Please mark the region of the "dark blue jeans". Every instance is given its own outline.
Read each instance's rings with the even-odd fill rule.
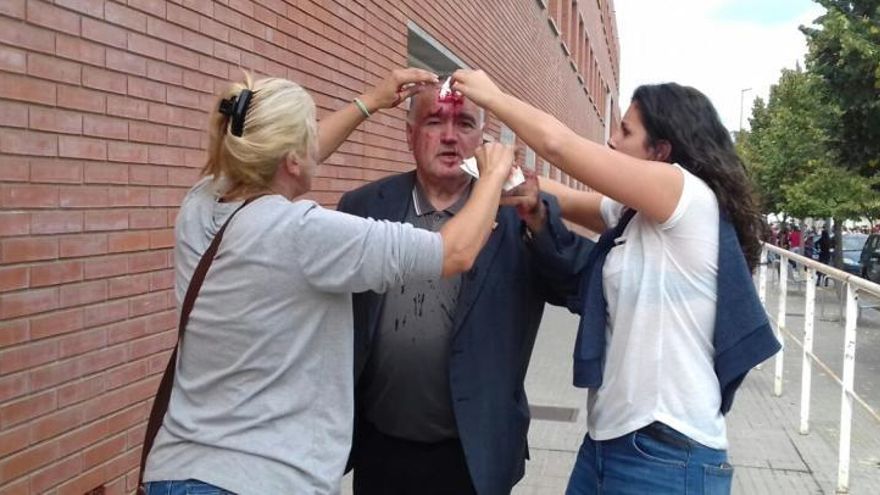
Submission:
[[[147,495],[234,495],[233,493],[212,485],[196,480],[191,479],[179,481],[175,480],[171,481],[158,481],[145,483],[145,486]]]
[[[612,495],[638,495],[642,494],[663,495],[729,495],[731,490],[733,468],[727,461],[726,451],[709,448],[660,423],[653,424],[619,438],[605,441],[594,441],[587,434],[581,447],[565,495],[607,494]]]

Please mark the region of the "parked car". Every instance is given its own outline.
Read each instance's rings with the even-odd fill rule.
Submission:
[[[862,276],[863,272],[861,259],[864,247],[869,236],[867,234],[853,233],[844,233],[842,240],[842,253],[843,269],[847,272],[858,276]]]
[[[861,269],[860,276],[875,283],[880,283],[880,234],[869,235],[861,252],[859,261]]]

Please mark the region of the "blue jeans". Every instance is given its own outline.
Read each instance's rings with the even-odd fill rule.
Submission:
[[[234,495],[233,492],[226,491],[221,488],[196,480],[191,479],[180,481],[158,481],[145,483],[145,486],[147,495]]]
[[[638,495],[642,494],[663,495],[683,494],[694,495],[729,495],[731,490],[733,468],[727,461],[727,451],[709,448],[662,424],[656,422],[649,426],[615,439],[604,441],[594,441],[587,434],[581,447],[565,495],[607,494],[612,495]]]

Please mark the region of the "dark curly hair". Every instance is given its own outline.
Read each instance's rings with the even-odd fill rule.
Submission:
[[[705,182],[716,195],[721,215],[732,223],[735,228],[741,248],[750,270],[754,270],[759,262],[763,224],[746,170],[735,149],[729,133],[721,122],[716,110],[708,98],[698,90],[674,83],[655,84],[637,87],[631,100],[638,108],[651,146],[664,139],[671,145],[671,153],[667,161],[678,164]]]

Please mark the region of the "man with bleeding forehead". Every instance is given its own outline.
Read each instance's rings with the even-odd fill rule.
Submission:
[[[354,295],[356,408],[355,435],[351,459],[355,495],[506,494],[523,475],[527,449],[527,431],[530,419],[524,379],[545,303],[564,304],[553,288],[573,283],[593,243],[569,231],[561,222],[556,198],[539,193],[535,176],[531,173],[525,183],[507,195],[507,206],[499,208],[494,231],[471,270],[460,276],[403,285],[382,294],[371,292]],[[387,177],[345,194],[338,205],[341,211],[365,217],[408,222],[418,227],[435,231],[459,211],[469,196],[473,180],[459,166],[483,143],[484,111],[458,93],[440,95],[440,86],[428,87],[411,98],[405,133],[416,167],[414,171]]]

